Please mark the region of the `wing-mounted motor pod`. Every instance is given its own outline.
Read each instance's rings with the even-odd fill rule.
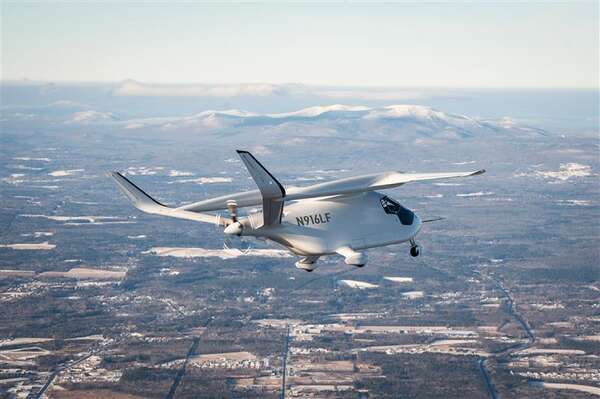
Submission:
[[[263,218],[262,224],[257,228],[276,224],[280,224],[283,210],[284,200],[286,193],[284,188],[276,178],[249,152],[238,150],[237,152],[251,176],[257,185],[262,196],[263,210],[262,214]]]
[[[344,257],[345,262],[346,264],[358,267],[362,267],[366,264],[368,260],[368,256],[364,253],[354,251],[351,247],[340,247],[335,252]]]
[[[301,259],[295,263],[295,266],[300,269],[310,272],[314,271],[317,267],[316,262],[318,260],[319,256],[306,256]]]

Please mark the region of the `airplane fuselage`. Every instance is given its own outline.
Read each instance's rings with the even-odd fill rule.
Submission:
[[[333,254],[341,247],[349,247],[355,250],[359,250],[409,241],[418,233],[421,227],[421,221],[419,217],[405,208],[394,210],[398,213],[387,212],[382,201],[396,205],[400,205],[379,192],[366,192],[350,196],[337,196],[302,200],[286,203],[283,212],[281,224],[255,229],[244,229],[243,235],[267,238],[285,246],[298,255],[313,256]],[[249,214],[248,219],[252,227],[258,227],[262,218],[261,213]],[[405,215],[398,215],[402,211]]]

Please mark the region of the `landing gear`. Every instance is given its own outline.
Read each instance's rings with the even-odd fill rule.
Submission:
[[[414,241],[414,239],[411,239],[410,242],[411,246],[410,251],[410,255],[413,257],[418,257],[421,253],[421,246]]]

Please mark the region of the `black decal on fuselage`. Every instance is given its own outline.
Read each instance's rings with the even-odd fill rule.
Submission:
[[[296,221],[298,226],[316,225],[330,222],[332,218],[331,214],[328,212],[323,214],[319,213],[320,214],[309,215],[296,217]]]

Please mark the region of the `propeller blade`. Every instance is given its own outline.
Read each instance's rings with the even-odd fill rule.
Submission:
[[[237,204],[235,200],[228,200],[227,203],[227,207],[229,211],[229,213],[233,223],[237,222]]]
[[[238,251],[242,254],[248,254],[252,247],[250,243],[244,240],[238,236],[229,236],[225,238],[223,244],[223,248],[225,249]]]

